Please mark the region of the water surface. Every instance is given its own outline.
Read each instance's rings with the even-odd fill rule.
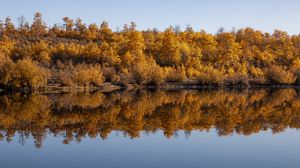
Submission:
[[[148,91],[104,93],[33,94],[27,95],[21,94],[0,95],[0,153],[1,167],[299,167],[300,145],[300,108],[300,95],[297,89],[252,89],[250,90],[202,90],[160,91]]]

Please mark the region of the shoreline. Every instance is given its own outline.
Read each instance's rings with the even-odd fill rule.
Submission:
[[[0,88],[0,93],[32,93],[36,92],[41,93],[55,93],[76,92],[105,92],[107,93],[116,91],[133,90],[147,89],[176,90],[187,90],[210,89],[240,89],[244,90],[245,89],[274,88],[300,88],[300,85],[296,84],[292,85],[285,84],[275,85],[268,84],[260,85],[205,85],[194,82],[170,82],[166,83],[148,85],[144,84],[142,85],[132,84],[120,85],[109,83],[105,83],[100,86],[61,86],[54,84],[44,86],[40,86],[35,88],[19,88],[11,89]]]

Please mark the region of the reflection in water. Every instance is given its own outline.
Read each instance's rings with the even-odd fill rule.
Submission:
[[[185,131],[188,137],[190,132],[195,130],[202,131],[208,131],[215,128],[220,136],[229,135],[233,133],[248,135],[264,130],[271,129],[274,134],[283,131],[287,128],[300,128],[300,99],[296,89],[284,89],[276,90],[258,89],[256,90],[232,91],[218,90],[210,91],[206,90],[196,91],[153,91],[121,92],[108,94],[98,93],[43,94],[37,94],[25,95],[19,94],[0,96],[0,140],[11,141],[16,133],[19,137],[19,141],[23,144],[30,135],[34,138],[36,147],[41,147],[43,141],[49,132],[57,136],[61,136],[65,137],[63,143],[67,144],[73,140],[78,141],[87,136],[92,138],[98,136],[104,139],[113,131],[120,131],[130,138],[138,138],[142,130],[148,133],[153,133],[159,130],[163,131],[166,137],[172,137],[177,131],[181,130]]]

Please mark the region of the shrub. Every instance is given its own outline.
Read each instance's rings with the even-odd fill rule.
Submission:
[[[104,67],[103,69],[102,67],[102,72],[105,79],[105,81],[115,83],[119,83],[120,81],[120,77],[117,73],[114,67]]]
[[[135,82],[133,77],[132,73],[131,73],[127,71],[124,71],[120,73],[120,83],[125,86],[128,84],[131,84]]]
[[[92,65],[84,64],[74,65],[71,63],[69,63],[64,65],[60,65],[61,69],[58,70],[57,81],[58,82],[65,86],[72,86],[76,85],[81,86],[88,86],[90,85],[99,86],[103,83],[104,79],[102,72],[100,67],[96,65]]]
[[[17,87],[21,87],[27,86],[34,87],[44,85],[46,85],[48,80],[51,76],[51,75],[50,71],[44,68],[39,66],[36,62],[31,60],[32,59],[24,59],[18,61],[15,66],[13,76],[13,86]]]
[[[264,77],[264,73],[262,69],[257,67],[251,66],[250,65],[249,72],[249,76],[253,78],[263,78]]]
[[[272,65],[267,69],[265,73],[266,73],[267,80],[269,80],[269,83],[272,84],[292,84],[296,81],[296,77],[290,72],[285,70],[282,68],[278,66]]]
[[[74,71],[72,77],[75,82],[76,83],[81,86],[89,85],[90,79],[89,73],[85,66],[79,65],[80,66],[76,66],[74,70],[72,71]]]
[[[148,83],[150,77],[149,76],[150,72],[148,71],[150,70],[148,65],[143,63],[144,62],[138,62],[132,66],[132,74],[134,79],[137,83],[138,84],[143,84]]]
[[[0,54],[0,84],[5,86],[6,84],[7,86],[12,79],[13,78],[12,74],[13,75],[14,62],[13,64],[12,60],[7,57],[4,57],[6,56]]]
[[[46,65],[50,63],[51,57],[50,48],[49,50],[49,45],[48,43],[44,41],[42,41],[32,44],[31,48],[30,48],[32,51],[31,50],[32,58],[35,60],[43,64],[47,64]]]
[[[154,60],[151,60],[147,62],[149,63],[141,62],[143,61],[138,62],[132,66],[132,76],[138,84],[158,84],[164,81],[165,77],[165,76],[164,72],[162,68],[156,64]]]
[[[298,69],[293,69],[292,72],[296,78],[295,84],[300,84],[300,69],[296,68]]]
[[[165,74],[163,70],[160,66],[156,65],[151,68],[150,66],[150,76],[149,83],[154,84],[158,84],[164,82],[165,78]]]
[[[104,80],[101,70],[99,66],[93,65],[80,64],[80,65],[75,66],[73,70],[73,76],[72,74],[73,81],[77,84],[81,86],[86,86],[90,85],[99,86]]]
[[[187,77],[190,79],[196,78],[200,76],[201,74],[202,73],[198,70],[194,68],[187,68]]]
[[[74,84],[73,80],[72,79],[72,75],[70,71],[66,70],[60,70],[57,75],[58,75],[57,80],[58,78],[58,82],[62,84],[64,86],[73,86]]]
[[[249,84],[249,80],[248,76],[243,74],[237,73],[238,74],[231,75],[226,78],[224,82],[225,85],[230,86],[248,86]]]
[[[179,67],[175,69],[170,67],[165,69],[166,73],[166,80],[169,82],[181,82],[185,80],[186,80],[186,72],[184,67]]]
[[[90,84],[97,86],[99,86],[103,83],[104,79],[102,72],[100,68],[100,66],[89,66],[88,70],[89,78],[90,78],[89,80]]]
[[[217,70],[209,67],[203,72],[201,73],[200,74],[198,78],[200,84],[210,85],[214,85],[218,86],[223,85],[224,81],[224,74]]]
[[[69,62],[70,63],[65,64],[59,61],[56,62],[56,68],[58,69],[54,69],[53,76],[54,82],[60,83],[63,86],[73,86],[74,84],[72,77],[73,73],[74,72],[72,72],[74,68],[73,64]]]

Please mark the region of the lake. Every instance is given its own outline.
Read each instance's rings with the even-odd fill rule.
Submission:
[[[300,90],[293,88],[277,89],[273,88],[240,90],[236,89],[184,90],[144,90],[107,93],[82,93],[4,94],[0,95],[0,155],[1,167],[26,167],[30,168],[71,167],[75,168],[94,167],[154,167],[158,168],[173,167],[212,167],[221,168],[228,167],[232,168],[249,167],[299,167],[300,145]]]

